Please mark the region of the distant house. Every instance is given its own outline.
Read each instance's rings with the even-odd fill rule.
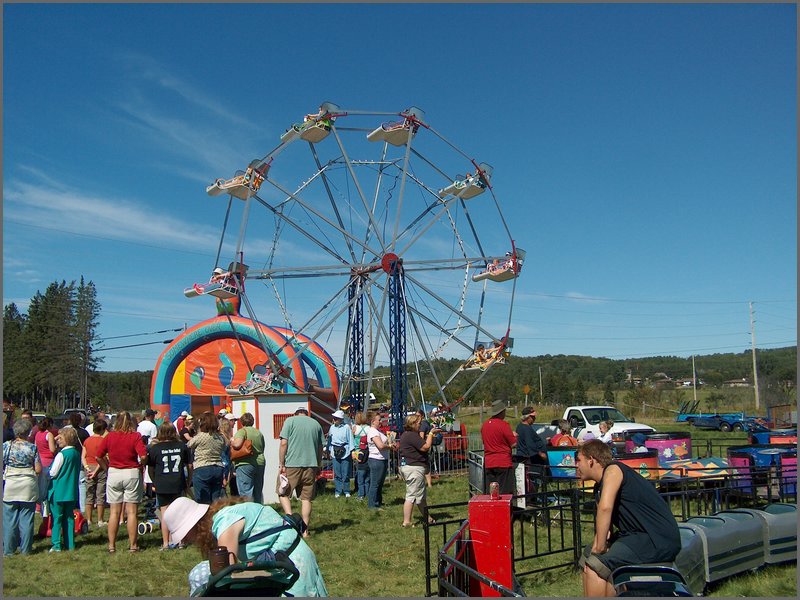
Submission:
[[[740,379],[734,379],[723,382],[723,387],[735,388],[736,387],[752,387],[752,385],[745,377]]]
[[[692,378],[682,378],[675,380],[676,387],[691,388],[694,386]],[[704,383],[699,377],[696,381],[696,386],[701,387]]]

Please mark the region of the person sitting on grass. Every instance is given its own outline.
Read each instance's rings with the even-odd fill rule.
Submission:
[[[198,503],[188,498],[182,497],[174,501],[165,511],[163,524],[167,526],[173,543],[196,544],[203,559],[208,559],[213,548],[224,546],[232,553],[229,564],[246,561],[259,561],[275,560],[275,553],[284,552],[299,571],[300,577],[286,593],[290,596],[301,597],[328,596],[327,590],[314,553],[302,538],[300,532],[292,526],[270,506],[247,501],[243,498],[224,498],[209,505]]]
[[[583,588],[585,597],[616,596],[611,580],[613,571],[622,566],[666,562],[672,562],[681,550],[681,541],[678,525],[667,504],[661,497],[651,483],[625,464],[612,460],[611,448],[596,438],[581,445],[576,452],[576,476],[582,481],[595,481],[594,494],[596,505],[595,530],[593,541],[586,546],[578,563],[583,571]]]

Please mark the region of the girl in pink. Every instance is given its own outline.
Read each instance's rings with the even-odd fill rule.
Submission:
[[[55,440],[55,437],[51,430],[53,423],[49,417],[45,417],[38,423],[38,430],[35,435],[34,442],[38,450],[42,466],[42,470],[38,477],[39,493],[39,500],[41,504],[41,512],[43,518],[47,518],[49,514],[49,508],[46,499],[50,481],[49,469],[53,461],[58,450]]]

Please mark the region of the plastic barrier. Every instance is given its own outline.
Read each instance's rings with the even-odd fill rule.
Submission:
[[[797,447],[783,444],[756,444],[747,446],[732,446],[728,448],[728,459],[733,473],[738,473],[739,477],[734,480],[733,485],[748,491],[752,491],[753,485],[762,485],[767,482],[765,475],[759,472],[769,467],[777,466],[782,475],[780,483],[782,494],[796,494],[796,459]]]
[[[577,447],[562,446],[564,447],[547,448],[548,463],[550,467],[551,478],[569,478],[576,479],[575,462],[575,455]]]
[[[645,479],[658,479],[660,476],[661,467],[660,469],[658,450],[651,449],[647,452],[618,454],[615,460],[628,466],[635,470]]]
[[[646,434],[645,448],[657,450],[660,463],[661,462],[686,459],[691,458],[692,454],[691,434],[684,432],[671,432],[669,433],[660,433]],[[635,445],[630,436],[627,436],[625,443],[625,450],[629,453],[633,452]]]
[[[751,444],[786,443],[796,443],[797,433],[797,429],[781,429],[759,432],[754,432],[749,435],[749,440]],[[794,438],[794,442],[772,441],[775,440],[784,439],[782,438]]]

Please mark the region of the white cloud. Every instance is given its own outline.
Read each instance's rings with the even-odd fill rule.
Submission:
[[[250,126],[250,121],[229,110],[212,97],[204,93],[201,88],[192,85],[188,82],[177,77],[167,68],[152,57],[137,53],[130,52],[120,55],[120,59],[128,68],[132,77],[138,77],[143,80],[154,82],[162,88],[169,90],[177,94],[185,101],[208,111],[232,124],[246,127]]]
[[[219,240],[216,228],[188,223],[184,220],[164,214],[156,214],[152,209],[125,199],[98,196],[59,186],[51,186],[45,179],[46,185],[12,181],[5,190],[4,218],[32,225],[83,234],[141,243],[167,243],[172,247],[195,250],[199,247],[214,247]]]

